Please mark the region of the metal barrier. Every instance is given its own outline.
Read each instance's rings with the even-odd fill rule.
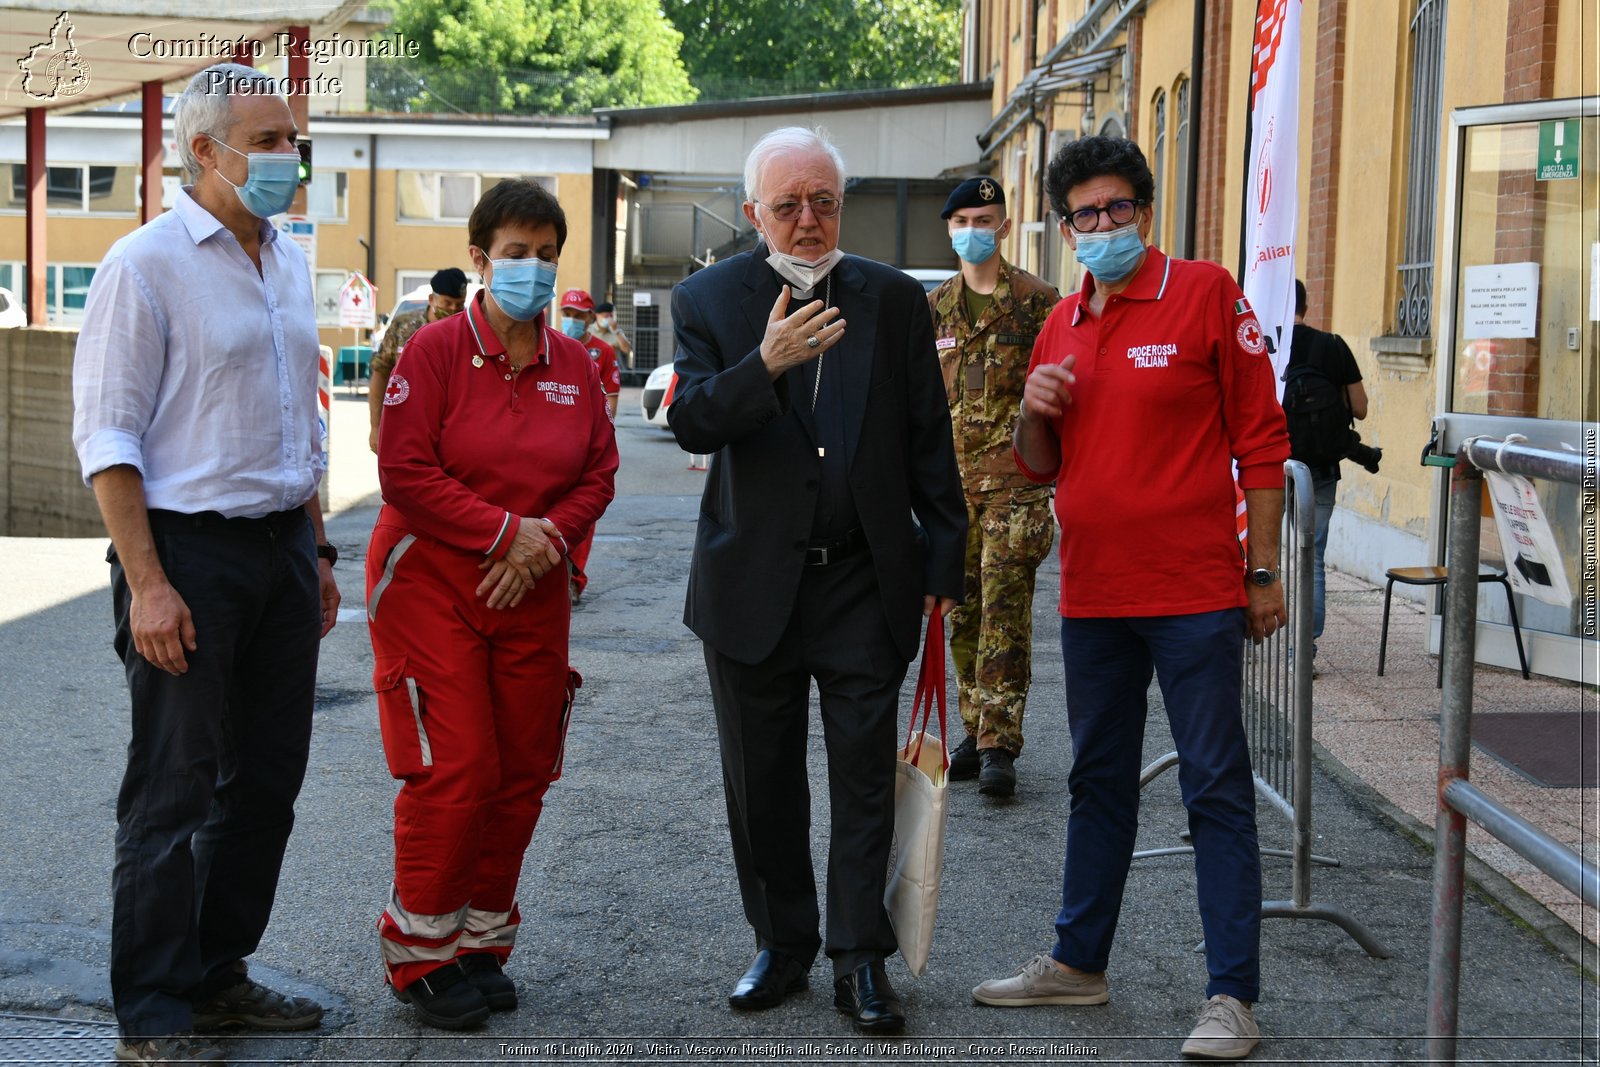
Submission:
[[[1310,865],[1338,866],[1338,859],[1311,853],[1313,677],[1311,657],[1293,652],[1312,648],[1315,510],[1310,472],[1305,464],[1290,460],[1285,463],[1285,509],[1279,563],[1290,625],[1259,644],[1245,642],[1243,712],[1250,746],[1256,794],[1289,819],[1294,837],[1291,850],[1262,848],[1260,854],[1292,860],[1292,900],[1263,901],[1262,918],[1320,919],[1340,926],[1372,957],[1389,958],[1392,953],[1347,911],[1334,905],[1314,903],[1311,898]],[[1178,754],[1172,751],[1152,762],[1141,771],[1140,789],[1178,763]],[[1192,846],[1136,851],[1134,859],[1191,853]]]
[[[1476,581],[1449,582],[1441,643],[1444,673],[1440,710],[1440,752],[1429,976],[1428,1062],[1454,1062],[1458,1019],[1466,823],[1468,818],[1592,907],[1600,907],[1600,869],[1469,784],[1469,769],[1478,590]],[[1458,449],[1450,480],[1447,566],[1452,575],[1472,575],[1478,567],[1484,469],[1579,485],[1592,494],[1600,478],[1595,458],[1534,448],[1486,436],[1465,440]]]

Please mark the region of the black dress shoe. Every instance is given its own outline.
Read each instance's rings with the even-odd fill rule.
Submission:
[[[512,1011],[519,1005],[515,983],[504,974],[499,957],[493,953],[473,952],[459,956],[458,961],[469,981],[483,996],[492,1011]]]
[[[403,989],[391,985],[394,996],[403,1002],[411,1004],[422,1021],[437,1028],[457,1030],[478,1026],[490,1015],[490,1009],[485,999],[456,962],[452,961],[413,981]]]
[[[979,751],[981,766],[979,777],[979,792],[986,796],[1005,798],[1014,796],[1017,780],[1013,756],[1008,750],[1001,748],[990,748]]]
[[[777,950],[761,949],[727,1000],[732,1008],[742,1010],[762,1010],[777,1006],[790,994],[807,988],[808,970],[798,959]]]
[[[835,1008],[851,1017],[858,1031],[874,1034],[899,1032],[905,1028],[906,1018],[902,1002],[890,984],[882,961],[874,961],[860,966],[850,974],[835,980]]]
[[[979,774],[979,756],[974,736],[968,735],[950,754],[949,778],[953,781],[971,780]]]

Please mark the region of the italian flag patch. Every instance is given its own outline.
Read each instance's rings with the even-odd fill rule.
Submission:
[[[1236,316],[1250,313],[1251,309],[1246,299],[1240,299],[1235,302],[1234,308]]]

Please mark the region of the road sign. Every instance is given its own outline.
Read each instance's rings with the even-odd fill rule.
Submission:
[[[310,273],[315,277],[317,262],[317,224],[313,219],[299,215],[285,215],[277,217],[277,225],[281,236],[290,239],[301,248],[305,255]]]
[[[341,288],[339,300],[339,327],[372,328],[375,324],[375,311],[376,291],[371,282],[358,272],[353,272]]]
[[[1580,123],[1577,119],[1544,121],[1540,122],[1536,176],[1538,180],[1576,179],[1578,175]]]

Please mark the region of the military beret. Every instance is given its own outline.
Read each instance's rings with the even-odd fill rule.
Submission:
[[[995,206],[1004,207],[1005,199],[1002,187],[997,181],[988,177],[975,177],[962,182],[951,193],[945,204],[940,217],[947,220],[954,212],[965,208]]]
[[[433,275],[430,283],[432,292],[450,298],[461,299],[465,297],[468,284],[466,274],[459,268],[452,267],[439,270]]]

